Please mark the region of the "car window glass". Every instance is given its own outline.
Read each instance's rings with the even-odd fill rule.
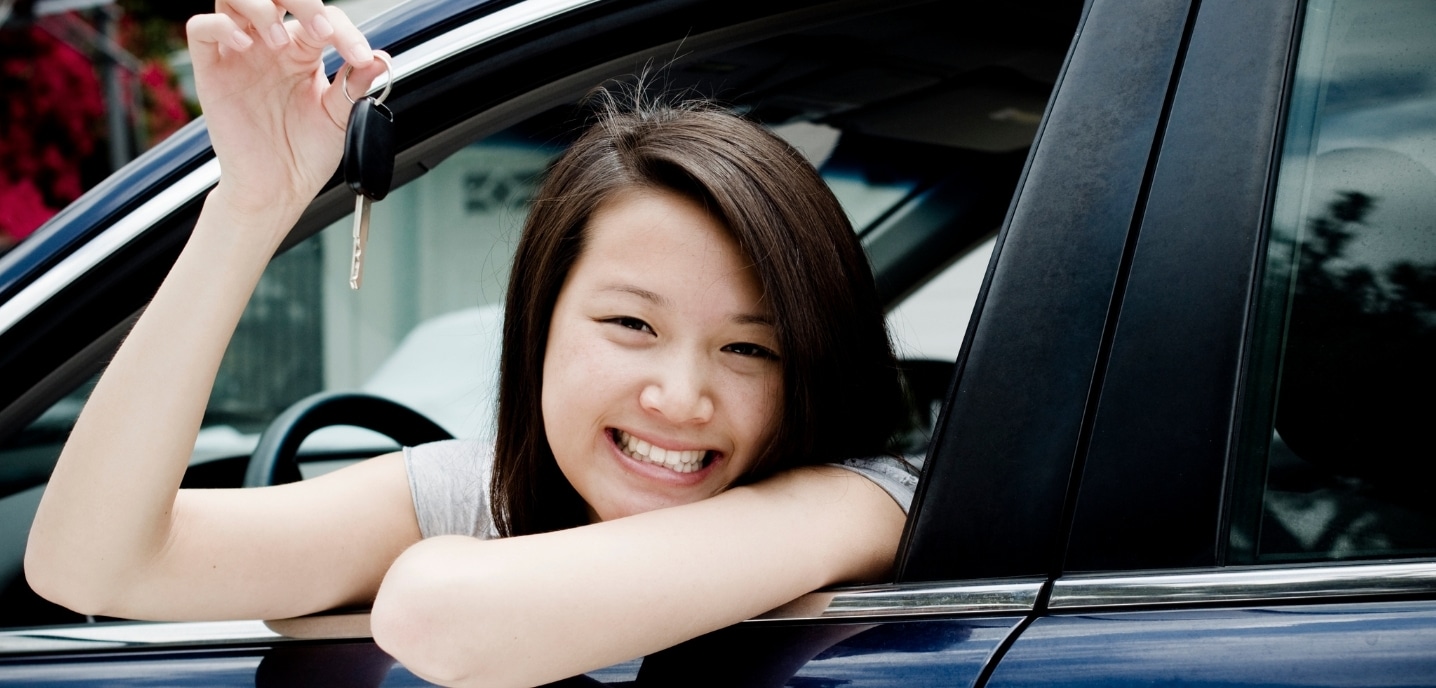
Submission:
[[[1436,411],[1431,391],[1436,382],[1436,109],[1436,3],[1413,0],[1314,0],[1306,11],[1273,207],[1265,273],[1257,319],[1242,451],[1230,540],[1231,560],[1257,562],[1430,555],[1436,551],[1436,450],[1428,426]]]
[[[889,312],[887,321],[898,357],[955,361],[959,353],[973,308],[995,243],[995,237],[988,239],[960,256],[940,273],[901,302]]]

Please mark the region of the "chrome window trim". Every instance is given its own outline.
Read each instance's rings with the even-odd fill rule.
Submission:
[[[270,629],[261,621],[222,621],[218,622],[123,622],[34,628],[0,631],[0,656],[52,652],[94,651],[175,646],[260,644],[284,641],[285,637]]]
[[[220,645],[261,645],[300,640],[370,639],[368,612],[317,615],[272,621],[176,622],[123,622],[34,628],[0,631],[0,656],[37,653],[103,651]],[[846,588],[811,593],[746,622],[803,621],[921,617],[964,614],[1019,615],[1033,611],[1043,581],[1039,579],[972,581],[959,584],[901,584]]]
[[[0,333],[6,332],[42,304],[99,264],[105,258],[137,237],[156,222],[170,215],[214,186],[219,178],[218,163],[212,158],[200,167],[168,187],[76,250],[0,306]],[[603,0],[532,0],[502,9],[438,36],[394,57],[391,78],[397,82],[478,45],[539,22]],[[371,91],[383,87],[388,78],[382,77],[373,84]]]
[[[559,15],[603,1],[601,0],[533,0],[499,10],[441,35],[394,57],[392,76],[396,81],[422,71],[475,46]],[[371,92],[384,87],[386,79],[382,77],[371,86]]]
[[[975,581],[941,584],[897,584],[848,588],[810,593],[778,608],[753,618],[749,622],[888,618],[970,614],[1024,614],[1034,610],[1044,580],[1035,578]]]
[[[1237,602],[1252,603],[1359,596],[1384,596],[1404,594],[1436,593],[1436,562],[1395,564],[1367,564],[1223,570],[1198,572],[1124,575],[1078,575],[1061,577],[1055,582],[1047,607],[1053,610],[1182,605]]]
[[[0,332],[7,331],[43,303],[100,263],[105,258],[141,234],[147,229],[209,189],[219,180],[219,166],[217,160],[211,159],[197,169],[171,185],[110,226],[100,234],[76,250],[0,306]]]
[[[1061,577],[1054,584],[1047,608],[1052,611],[1223,603],[1257,603],[1340,597],[1436,593],[1436,561],[1398,564],[1368,564],[1118,575],[1074,575]],[[264,644],[297,640],[324,640],[369,638],[369,615],[363,612],[314,616],[272,621],[178,622],[126,622],[0,631],[0,655],[187,646]],[[896,619],[964,615],[1022,615],[1034,611],[1043,583],[1041,578],[971,581],[954,584],[922,583],[855,587],[813,592],[746,622]]]

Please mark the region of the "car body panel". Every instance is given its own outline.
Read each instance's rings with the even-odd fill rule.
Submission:
[[[566,685],[683,685],[697,681],[705,685],[759,686],[818,685],[963,687],[974,685],[987,660],[1020,622],[1020,617],[1006,617],[876,623],[743,624],[689,641],[639,661],[628,662],[562,682]],[[0,658],[0,685],[31,686],[93,685],[136,686],[156,684],[254,687],[329,685],[390,687],[431,685],[402,668],[370,642],[271,642],[227,649],[184,648],[75,655],[62,653],[30,658]]]
[[[1038,618],[1009,650],[988,683],[989,687],[1168,685],[1215,686],[1415,686],[1436,683],[1436,602],[1430,600],[1360,604],[1261,606],[1247,608],[1103,613]]]

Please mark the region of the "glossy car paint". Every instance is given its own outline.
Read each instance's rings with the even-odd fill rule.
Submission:
[[[1436,675],[1436,602],[1426,601],[1091,614],[1037,619],[1005,656],[988,683],[989,687],[1156,685],[1213,686],[1369,686],[1430,685]]]
[[[986,660],[1019,622],[1018,618],[1006,617],[993,619],[920,621],[866,624],[743,625],[714,633],[650,656],[566,681],[559,685],[673,686],[678,685],[750,686],[821,685],[965,687],[973,685]],[[47,659],[0,660],[0,685],[49,687],[91,685],[121,686],[182,685],[278,687],[323,685],[394,688],[426,685],[368,641],[343,643],[288,643],[222,651],[202,650],[59,656]]]

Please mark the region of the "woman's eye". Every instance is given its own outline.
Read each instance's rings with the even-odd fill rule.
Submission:
[[[605,319],[603,322],[615,325],[640,332],[653,333],[652,327],[645,322],[637,318],[622,316]]]
[[[723,350],[743,356],[772,360],[778,360],[777,354],[768,348],[752,343],[734,343],[723,347]]]

